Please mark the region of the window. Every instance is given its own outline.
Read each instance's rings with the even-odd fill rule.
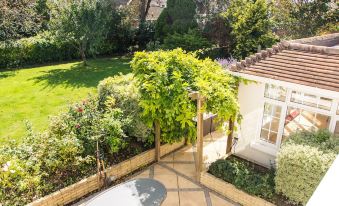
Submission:
[[[281,107],[279,106],[267,103],[265,103],[264,110],[264,112],[262,124],[260,139],[267,142],[274,144],[276,144],[277,140],[277,136],[279,127],[279,123],[281,111]]]
[[[329,111],[331,109],[332,103],[332,99],[327,98],[309,94],[304,93],[295,91],[292,91],[291,98],[291,100],[289,101],[304,105]]]
[[[319,129],[328,128],[330,121],[330,117],[326,115],[320,114],[313,112],[297,108],[289,107],[288,106],[284,125],[284,129],[283,140],[292,133],[297,131],[300,130],[315,130]]]
[[[268,98],[281,101],[285,101],[286,97],[286,89],[280,86],[270,85],[272,84],[266,84],[265,87],[265,91],[264,95],[267,99]]]
[[[339,121],[337,121],[336,124],[334,131],[335,136],[336,135],[339,135]]]

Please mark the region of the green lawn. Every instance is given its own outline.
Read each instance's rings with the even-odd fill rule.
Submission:
[[[84,67],[81,62],[77,62],[48,66],[20,69],[13,71],[0,71],[0,143],[4,143],[11,139],[15,139],[19,140],[25,133],[25,120],[29,120],[33,125],[34,131],[40,131],[44,129],[48,126],[48,116],[57,114],[66,109],[69,104],[84,98],[90,93],[96,93],[96,87],[99,81],[105,78],[120,73],[126,73],[130,72],[129,61],[131,60],[127,58],[105,58],[92,60],[88,61],[88,66]]]

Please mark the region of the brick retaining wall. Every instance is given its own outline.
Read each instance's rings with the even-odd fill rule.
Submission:
[[[43,206],[41,205],[55,206],[64,205],[74,201],[98,189],[102,186],[102,182],[99,179],[99,175],[95,174],[76,183],[64,188],[44,197],[37,200],[27,205],[30,206]],[[151,149],[122,162],[118,164],[112,166],[106,169],[106,173],[109,178],[116,179],[120,178],[142,167],[155,161],[155,149]],[[184,145],[184,140],[183,142],[171,144],[166,144],[161,146],[160,151],[161,157],[179,148]]]

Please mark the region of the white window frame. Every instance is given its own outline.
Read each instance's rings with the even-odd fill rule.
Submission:
[[[339,121],[339,115],[336,114],[338,106],[339,99],[336,99],[327,95],[320,94],[314,92],[292,88],[285,87],[286,91],[286,97],[285,101],[282,101],[268,98],[263,95],[262,107],[260,117],[260,121],[258,121],[257,133],[256,134],[256,139],[252,146],[262,151],[274,156],[280,147],[282,142],[282,138],[284,130],[286,116],[288,107],[292,107],[294,108],[301,109],[319,114],[325,115],[330,117],[330,121],[328,129],[332,132],[334,132],[335,126],[337,121]],[[262,125],[264,114],[264,107],[265,103],[281,106],[281,112],[280,116],[278,132],[277,136],[277,140],[275,144],[273,144],[261,139],[261,133]],[[292,91],[295,91],[312,95],[315,95],[319,100],[321,96],[322,97],[332,99],[331,109],[329,110],[322,109],[293,102],[291,102]],[[265,82],[264,84],[264,88],[266,88]]]

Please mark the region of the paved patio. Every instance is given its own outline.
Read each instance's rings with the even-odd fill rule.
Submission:
[[[154,164],[142,171],[134,175],[129,179],[142,178],[153,178],[163,183],[167,190],[167,197],[162,205],[163,206],[228,206],[239,205],[232,201],[212,191],[200,184],[196,180],[195,161],[194,153],[195,149],[194,146],[186,146],[162,158],[160,162]],[[220,133],[216,132],[204,137],[204,161],[205,167],[217,159],[225,156],[226,144],[226,138]],[[89,200],[95,196],[95,194],[74,205],[78,206],[83,205]]]

